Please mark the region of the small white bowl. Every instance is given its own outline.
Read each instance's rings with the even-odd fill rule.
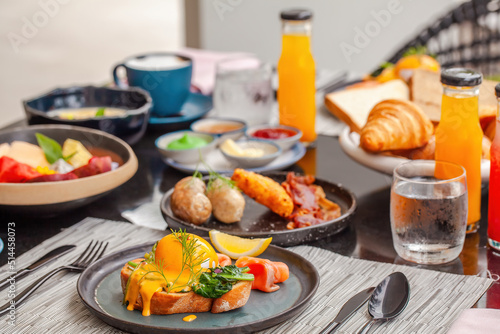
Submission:
[[[255,139],[274,143],[280,146],[283,152],[288,150],[292,147],[299,141],[302,136],[302,131],[294,127],[282,125],[269,125],[263,124],[265,125],[259,125],[253,126],[248,128],[246,132],[246,136],[251,139]],[[292,136],[280,139],[271,139],[256,137],[254,135],[255,132],[264,129],[280,129],[289,130],[295,132],[296,134]]]
[[[236,140],[243,136],[247,128],[247,123],[243,120],[228,118],[217,118],[204,118],[192,123],[190,128],[193,132],[207,134],[215,136],[218,140],[216,141],[220,144],[227,139],[231,139]],[[218,127],[218,126],[239,127],[232,130],[221,131],[217,131],[217,129],[212,130],[209,128]]]
[[[264,150],[264,155],[260,157],[244,157],[232,155],[220,148],[220,150],[226,159],[233,163],[238,167],[247,168],[254,168],[264,166],[270,163],[278,157],[282,152],[280,146],[274,143],[260,140],[252,139],[248,139],[244,140],[241,140],[235,143],[243,149],[250,148],[256,148]]]
[[[164,158],[170,158],[179,163],[186,164],[196,163],[200,161],[200,155],[202,158],[215,148],[216,142],[215,138],[213,135],[198,133],[186,130],[179,131],[168,133],[157,138],[155,142],[157,149]],[[209,143],[202,147],[190,149],[178,150],[167,149],[168,144],[173,141],[182,138],[186,133],[194,137],[198,137],[205,140]]]

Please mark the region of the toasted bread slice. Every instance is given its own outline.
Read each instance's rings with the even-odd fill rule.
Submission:
[[[228,311],[239,308],[245,305],[248,300],[250,296],[252,285],[252,281],[241,281],[233,285],[233,289],[222,296],[222,297],[214,299],[211,310],[212,313],[220,313]]]
[[[420,69],[414,71],[409,83],[410,89],[410,99],[422,109],[433,122],[439,122],[441,115],[441,103],[443,91],[439,73]],[[483,80],[479,92],[479,116],[482,125],[495,117],[497,110],[497,102],[495,94],[495,86],[497,82],[489,80]]]
[[[366,123],[369,114],[375,105],[382,101],[391,99],[402,100],[409,100],[409,89],[404,81],[397,79],[378,85],[362,86],[358,88],[353,88],[331,93],[325,96],[325,103],[330,112],[348,125],[349,125],[352,131],[359,133]]]
[[[240,281],[233,286],[232,290],[228,292],[221,297],[216,299],[206,298],[193,292],[179,293],[155,292],[151,300],[151,304],[150,308],[151,314],[164,315],[168,314],[205,312],[220,313],[239,308],[245,305],[250,295],[252,285],[252,281]],[[121,281],[122,291],[125,293],[127,282],[132,271],[126,263],[121,270]],[[139,295],[133,309],[142,310],[143,306],[143,302],[141,296]],[[142,259],[132,261],[138,263]]]

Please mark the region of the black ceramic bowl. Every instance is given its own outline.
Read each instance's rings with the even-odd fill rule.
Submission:
[[[148,124],[152,101],[149,93],[137,87],[124,88],[114,88],[89,86],[81,87],[77,86],[66,88],[58,88],[35,98],[23,101],[25,111],[29,124],[63,124],[93,128],[103,131],[116,136],[131,144],[138,142],[145,132]],[[88,107],[113,107],[127,110],[126,115],[114,116],[103,116],[84,119],[62,119],[56,116],[52,116],[47,112],[59,109],[74,109]]]

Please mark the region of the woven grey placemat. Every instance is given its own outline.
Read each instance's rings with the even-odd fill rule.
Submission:
[[[461,311],[472,306],[490,286],[493,280],[471,276],[456,275],[398,265],[374,262],[350,258],[325,250],[308,246],[298,246],[290,249],[310,260],[317,268],[321,277],[321,284],[309,307],[298,317],[265,331],[265,333],[318,333],[336,314],[344,302],[356,292],[370,286],[374,286],[387,275],[395,271],[401,271],[408,276],[411,287],[411,299],[406,310],[397,319],[376,328],[372,333],[445,333]],[[0,325],[1,333],[122,333],[93,316],[85,307],[79,297],[75,287],[78,275],[73,272],[55,276],[41,287],[27,302],[16,310],[16,326],[9,325],[8,318],[4,316]],[[165,232],[136,226],[128,223],[114,222],[93,218],[88,218],[37,246],[16,259],[17,269],[22,268],[55,247],[65,244],[75,244],[78,248],[16,283],[17,292],[21,291],[39,277],[51,269],[70,262],[81,252],[91,239],[106,240],[110,242],[107,253],[112,252],[138,244],[155,241],[164,236]],[[339,329],[337,333],[355,333],[369,318],[364,306],[344,325]],[[9,299],[5,290],[0,292],[2,304]],[[0,269],[0,278],[5,278],[8,268],[5,266]]]

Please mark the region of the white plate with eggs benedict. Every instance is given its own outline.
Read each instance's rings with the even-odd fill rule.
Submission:
[[[243,332],[255,332],[278,324],[294,316],[303,310],[314,295],[319,284],[319,275],[311,263],[297,254],[275,246],[270,246],[258,257],[286,263],[289,268],[289,278],[284,282],[279,284],[280,288],[276,291],[269,293],[252,290],[244,306],[222,313],[212,313],[218,298],[213,298],[207,307],[200,306],[205,301],[195,294],[193,289],[186,288],[192,284],[192,277],[186,270],[180,271],[178,264],[186,254],[192,254],[197,261],[192,272],[196,272],[196,266],[209,267],[217,263],[217,255],[209,242],[197,236],[184,232],[187,241],[195,239],[197,246],[191,247],[192,251],[184,251],[190,244],[185,242],[176,242],[177,238],[173,238],[168,235],[158,242],[131,247],[109,255],[93,264],[82,273],[77,284],[78,293],[86,306],[95,315],[110,325],[132,333],[163,333],[167,330],[194,333],[219,333],[224,330]],[[151,265],[160,263],[161,274],[168,283],[162,286],[157,283],[158,276],[150,275],[150,281],[141,285],[141,288],[147,285],[146,291],[139,292],[145,302],[137,303],[134,297],[135,282],[141,281],[141,269],[129,268],[130,263],[144,263],[143,269],[150,273],[156,270]],[[172,297],[184,294],[191,301],[175,311],[170,305]],[[238,286],[246,284],[239,281],[224,295],[238,295]],[[155,304],[164,303],[164,311],[159,311]],[[222,295],[221,300],[224,305],[226,296]],[[124,274],[132,278],[124,281]],[[147,308],[148,303],[151,311],[149,316]],[[176,314],[154,314],[171,312]],[[182,243],[182,248],[177,247]]]

